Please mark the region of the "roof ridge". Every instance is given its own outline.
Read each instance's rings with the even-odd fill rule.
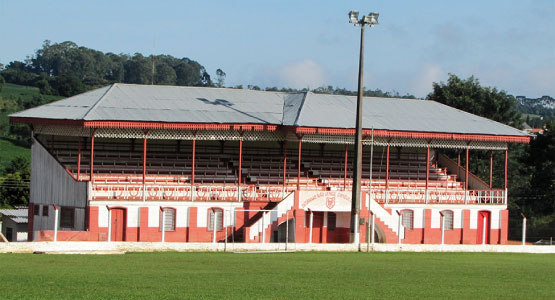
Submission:
[[[113,83],[104,93],[97,101],[94,105],[92,105],[88,111],[83,115],[82,119],[85,120],[85,119],[89,113],[91,113],[99,104],[112,89],[113,87],[117,85],[117,83]]]
[[[294,127],[296,125],[299,119],[302,112],[303,106],[304,108],[305,101],[308,95],[309,92],[310,94],[310,91],[305,91],[304,94],[302,101],[301,99],[301,104],[299,106],[298,112],[294,122],[293,123]]]

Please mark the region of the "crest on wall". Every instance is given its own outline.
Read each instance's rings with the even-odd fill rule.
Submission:
[[[335,205],[335,196],[330,196],[332,197],[326,197],[326,205],[328,209],[332,209]]]

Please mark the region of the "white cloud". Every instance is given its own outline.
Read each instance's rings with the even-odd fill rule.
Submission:
[[[432,63],[423,63],[418,69],[415,75],[411,77],[409,89],[409,92],[413,94],[418,97],[425,97],[428,93],[432,91],[432,82],[439,82],[446,79],[446,72],[442,69],[440,65]]]
[[[306,59],[301,61],[296,62],[285,65],[279,68],[277,72],[280,80],[283,84],[283,86],[295,88],[303,88],[310,87],[311,89],[319,87],[326,83],[326,78],[324,69],[319,64],[314,61],[309,59]]]

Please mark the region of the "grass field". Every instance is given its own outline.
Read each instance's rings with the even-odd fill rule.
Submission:
[[[291,253],[267,254],[195,253],[134,253],[122,255],[58,255],[0,254],[0,298],[5,299],[369,299],[392,298],[454,298],[461,299],[484,298],[515,299],[552,299],[555,295],[555,255],[480,253]]]

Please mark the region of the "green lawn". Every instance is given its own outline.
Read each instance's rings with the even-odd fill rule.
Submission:
[[[520,299],[552,299],[555,295],[555,255],[480,253],[292,253],[266,254],[195,253],[135,253],[122,255],[56,255],[0,254],[0,297],[4,299],[287,299],[360,299],[401,298],[449,298],[472,299],[479,298]]]

